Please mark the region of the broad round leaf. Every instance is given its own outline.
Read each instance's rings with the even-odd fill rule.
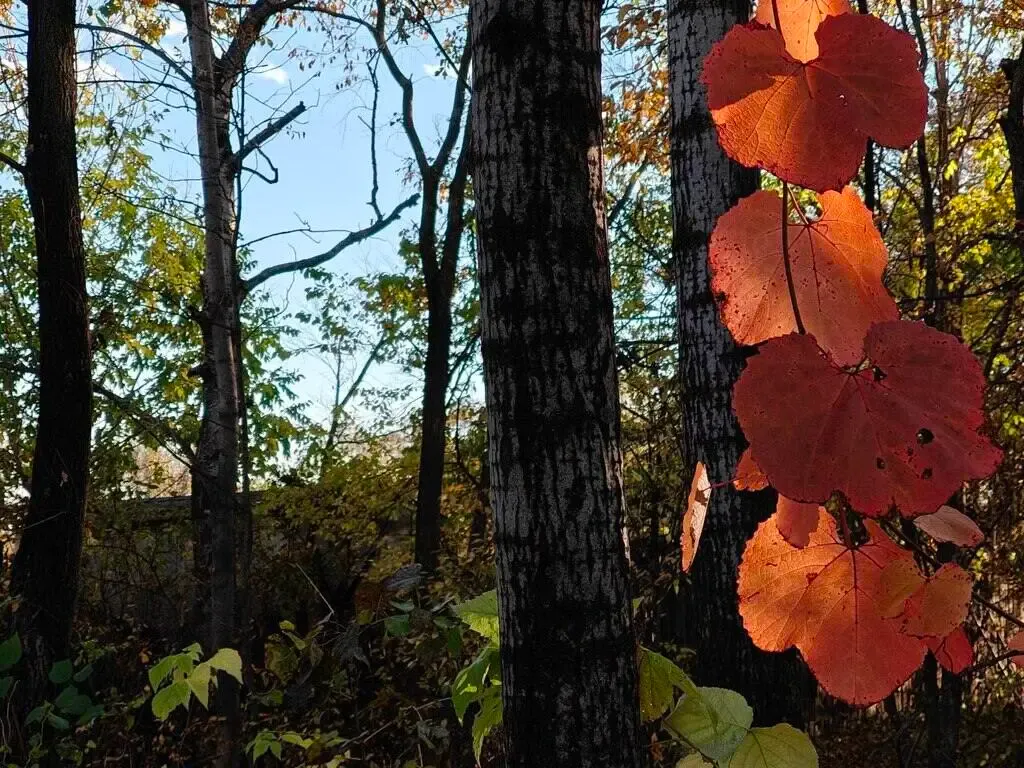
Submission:
[[[889,562],[912,557],[890,540],[872,520],[864,521],[870,540],[854,550],[842,542],[832,516],[820,511],[817,528],[806,547],[797,550],[782,537],[773,518],[762,523],[747,546],[739,570],[739,609],[745,626],[754,644],[766,651],[782,651],[794,646],[800,650],[821,686],[831,694],[854,705],[868,705],[881,700],[899,686],[921,665],[926,649],[920,640],[900,633],[896,622],[883,618],[878,601],[883,594],[882,571]]]
[[[974,657],[973,648],[963,628],[959,627],[944,638],[926,638],[927,645],[941,666],[954,674],[960,674],[974,663]]]
[[[728,764],[728,768],[818,768],[818,757],[815,749],[807,734],[786,723],[782,723],[768,728],[752,728],[746,738],[739,746]]]
[[[973,588],[973,579],[965,570],[956,564],[949,563],[944,565],[907,599],[901,618],[901,631],[912,636],[926,638],[943,638],[966,620]]]
[[[688,571],[692,565],[699,543],[706,517],[711,491],[711,486],[706,468],[703,463],[698,461],[688,498],[687,507],[683,515],[680,538],[681,550],[681,565],[684,572]]]
[[[687,695],[665,721],[666,728],[683,738],[708,758],[719,761],[729,758],[746,736],[753,720],[753,712],[742,695],[732,690],[712,687],[701,687],[695,692]]]
[[[824,502],[838,489],[856,510],[871,517],[885,515],[895,505],[905,517],[932,513],[968,480],[985,477],[996,469],[1002,454],[979,430],[983,423],[984,374],[973,354],[953,337],[916,322],[896,321],[873,325],[864,342],[872,366],[851,374],[820,350],[813,336],[792,334],[767,342],[751,360],[734,388],[734,406],[754,459],[780,493],[800,502]]]
[[[776,512],[774,516],[779,532],[787,542],[796,547],[801,548],[807,546],[810,540],[810,535],[817,529],[820,513],[825,510],[817,504],[798,502],[780,495],[777,502]]]
[[[961,512],[950,506],[944,505],[935,513],[915,518],[914,523],[922,531],[937,541],[952,543],[962,547],[974,547],[981,543],[985,538],[984,534],[974,521]]]
[[[768,479],[754,461],[751,455],[749,446],[742,455],[736,469],[733,485],[737,490],[758,491],[768,487]]]
[[[496,644],[499,642],[499,617],[496,590],[491,590],[454,607],[455,614],[474,631]]]
[[[918,56],[913,38],[870,15],[847,14],[826,17],[815,33],[820,55],[806,64],[787,54],[781,34],[756,22],[734,27],[706,58],[702,76],[721,146],[733,159],[748,167],[760,166],[787,181],[820,191],[841,189],[856,176],[869,137],[888,147],[907,147],[923,133],[927,110],[927,88],[917,67]]]
[[[852,188],[846,187],[842,193],[828,192],[819,197],[822,212],[819,220],[788,224],[790,264],[797,301],[805,328],[836,361],[844,365],[857,363],[863,356],[863,338],[872,323],[898,319],[898,308],[881,281],[887,262],[887,250],[873,222],[872,215]],[[782,198],[772,191],[759,191],[742,200],[719,220],[710,242],[710,262],[713,273],[712,286],[724,322],[739,344],[754,345],[797,330],[786,274],[782,243]]]
[[[818,45],[814,34],[825,17],[853,12],[849,0],[778,0],[777,4],[787,52],[795,59],[802,62],[808,62],[818,57]],[[755,20],[761,24],[775,28],[775,18],[772,0],[760,0],[757,5]]]

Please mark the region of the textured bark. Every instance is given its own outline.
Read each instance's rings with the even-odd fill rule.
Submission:
[[[27,672],[24,704],[33,705],[45,691],[51,662],[67,657],[78,586],[92,419],[91,363],[86,272],[79,193],[75,126],[77,106],[75,33],[75,3],[71,0],[28,3],[28,142],[25,180],[34,221],[39,305],[39,408],[28,511],[12,573],[12,591],[21,597],[16,622],[27,652]]]
[[[758,187],[758,174],[732,163],[720,149],[699,78],[704,58],[713,44],[735,24],[746,20],[750,10],[745,0],[669,0],[670,93],[672,116],[671,150],[674,215],[674,252],[678,268],[678,307],[686,462],[690,467],[703,460],[714,483],[730,480],[745,443],[732,409],[732,387],[742,369],[746,351],[738,347],[720,321],[710,288],[707,244],[716,221],[741,197],[751,193]],[[758,523],[773,512],[774,500],[772,493],[737,493],[728,485],[713,492],[701,542],[676,627],[679,639],[697,651],[696,676],[701,682],[738,690],[751,702],[759,722],[787,721],[798,724],[805,720],[812,693],[808,673],[794,653],[766,654],[753,647],[738,615],[736,591],[737,569],[745,544]]]
[[[1009,84],[1009,95],[1006,113],[1000,118],[1000,124],[1006,140],[1010,162],[1011,177],[1015,208],[1015,232],[1020,236],[1024,231],[1024,46],[1020,54],[1016,59],[1008,59],[1002,62],[1002,68]]]
[[[627,553],[624,539],[618,391],[614,355],[611,294],[603,199],[599,34],[600,3],[595,0],[473,0],[473,161],[479,240],[483,354],[488,416],[491,484],[495,515],[506,759],[511,768],[642,765],[634,636],[631,624]]]

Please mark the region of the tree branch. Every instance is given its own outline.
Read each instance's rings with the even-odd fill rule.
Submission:
[[[23,177],[27,176],[27,171],[25,166],[6,153],[0,152],[0,163],[19,173]]]
[[[87,23],[78,23],[75,27],[95,32],[114,34],[128,40],[156,56],[169,66],[172,70],[188,83],[192,83],[191,74],[185,69],[183,65],[173,59],[167,53],[157,46],[150,43],[144,39],[126,30],[112,27]]]
[[[267,142],[305,112],[306,108],[305,103],[301,102],[277,119],[272,121],[263,129],[248,139],[242,147],[234,155],[231,160],[234,173],[240,170],[244,159],[253,152],[259,149]]]
[[[316,256],[271,266],[242,282],[241,292],[243,296],[271,278],[283,274],[315,268],[331,260],[345,249],[378,233],[397,220],[403,211],[417,203],[419,199],[419,194],[414,194],[398,205],[387,217],[379,219],[366,228],[352,232],[327,251]]]
[[[232,84],[241,71],[252,47],[259,38],[264,26],[273,15],[299,5],[300,0],[259,0],[250,7],[242,18],[228,47],[218,61],[221,67],[222,77],[220,85]]]

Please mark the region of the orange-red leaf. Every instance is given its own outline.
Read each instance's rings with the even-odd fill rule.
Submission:
[[[681,555],[682,569],[685,573],[692,565],[699,543],[706,517],[711,491],[711,486],[706,468],[703,463],[698,462],[691,485],[686,509],[682,520],[681,533]]]
[[[779,495],[774,518],[780,534],[792,545],[799,548],[805,547],[809,543],[811,534],[817,529],[820,513],[824,509],[817,504],[798,502],[783,496]]]
[[[788,53],[798,61],[809,62],[818,56],[818,46],[815,36],[816,29],[826,17],[852,12],[849,0],[777,0],[781,26]],[[775,19],[772,0],[759,0],[755,17],[757,22],[775,28]]]
[[[973,587],[973,578],[957,564],[950,563],[943,566],[907,599],[901,617],[901,632],[917,637],[944,637],[963,623],[967,616]]]
[[[878,602],[881,615],[886,618],[895,618],[900,616],[904,613],[907,600],[925,585],[926,579],[913,559],[905,558],[890,563],[883,568],[881,579],[881,592]]]
[[[985,378],[974,355],[953,337],[916,322],[896,321],[872,325],[865,339],[865,351],[873,366],[852,373],[838,366],[819,349],[813,336],[792,334],[767,342],[751,360],[734,388],[734,406],[742,428],[751,445],[752,456],[779,492],[798,501],[824,502],[838,489],[856,510],[870,516],[885,515],[894,504],[906,517],[930,513],[939,508],[966,480],[985,477],[997,467],[1002,455],[979,430],[984,420],[982,405]]]
[[[1024,654],[1024,630],[1014,635],[1007,644],[1008,650],[1013,651],[1020,650]],[[1018,666],[1024,667],[1024,655],[1012,656],[1011,661]]]
[[[974,661],[973,648],[963,628],[959,627],[944,638],[926,638],[927,645],[941,666],[954,674],[959,674],[972,665]]]
[[[762,490],[768,486],[768,479],[753,460],[749,446],[742,455],[738,464],[733,482],[736,490],[757,491]]]
[[[745,166],[760,166],[783,179],[819,191],[842,188],[856,176],[869,137],[886,147],[909,147],[923,132],[927,110],[927,88],[917,67],[918,56],[913,38],[870,15],[846,14],[826,17],[815,33],[820,55],[806,64],[787,54],[781,34],[756,22],[734,27],[706,58],[702,76],[721,145],[730,156]]]
[[[916,526],[934,539],[941,542],[950,542],[963,547],[975,547],[985,539],[984,534],[974,521],[961,512],[945,504],[936,512],[932,514],[918,517],[914,521]]]
[[[841,192],[827,192],[819,198],[822,212],[819,220],[788,225],[790,262],[798,305],[805,328],[841,364],[854,364],[863,357],[863,338],[872,323],[898,319],[898,308],[881,281],[887,262],[887,250],[873,222],[872,215],[851,186]],[[782,200],[775,192],[759,191],[742,200],[719,220],[710,242],[710,261],[713,272],[712,289],[719,301],[722,318],[736,340],[741,344],[752,345],[797,330],[786,274],[782,243]]]
[[[866,705],[882,700],[917,670],[926,652],[922,641],[899,632],[895,622],[882,617],[877,601],[882,593],[881,576],[886,564],[911,556],[891,541],[873,521],[865,521],[870,540],[854,550],[842,542],[832,517],[821,510],[816,530],[803,549],[794,548],[781,536],[774,518],[762,523],[747,546],[739,571],[740,614],[754,644],[767,651],[781,651],[795,645],[801,652],[821,685],[831,694],[853,704]]]

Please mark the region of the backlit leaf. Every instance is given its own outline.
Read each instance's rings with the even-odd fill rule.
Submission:
[[[988,476],[998,464],[1002,454],[979,430],[983,423],[984,374],[973,354],[953,337],[916,322],[896,321],[873,325],[864,342],[871,365],[853,373],[842,368],[820,350],[813,336],[792,334],[764,343],[759,354],[750,359],[734,390],[734,406],[754,459],[780,493],[799,501],[824,502],[838,489],[856,510],[871,517],[885,515],[894,505],[907,517],[933,512],[967,480]]]
[[[733,482],[734,487],[738,490],[755,491],[762,490],[768,486],[768,479],[754,461],[751,455],[749,446],[742,455],[738,464]]]
[[[798,61],[809,62],[818,56],[818,45],[814,34],[825,17],[851,12],[852,8],[848,0],[777,0],[778,10],[787,52]],[[755,20],[761,24],[775,28],[775,19],[772,0],[760,0],[757,5]]]
[[[1024,631],[1020,631],[1013,636],[1007,644],[1007,649],[1010,651],[1020,650],[1024,654]],[[1012,656],[1011,661],[1015,664],[1021,667],[1024,667],[1024,655]]]
[[[820,512],[824,510],[819,504],[798,502],[780,495],[778,500],[774,519],[781,535],[792,545],[799,548],[805,547],[809,542],[810,536],[817,528]]]
[[[985,539],[984,534],[974,521],[961,512],[950,506],[944,505],[935,513],[915,518],[914,522],[917,527],[937,541],[952,543],[962,547],[975,547]]]
[[[918,55],[913,38],[870,15],[847,14],[826,17],[815,33],[820,55],[804,64],[787,53],[781,34],[756,22],[734,27],[706,58],[702,77],[721,145],[731,157],[747,167],[761,167],[787,181],[820,191],[841,189],[856,176],[869,137],[888,147],[908,147],[922,134],[927,111],[927,90],[918,66]]]
[[[697,688],[699,695],[688,694],[665,721],[665,726],[709,758],[716,761],[727,759],[745,738],[753,720],[753,712],[741,694],[726,689],[710,687]]]
[[[863,356],[863,337],[874,322],[898,319],[898,308],[881,281],[887,262],[887,250],[873,222],[872,215],[851,186],[841,192],[827,192],[819,197],[822,214],[817,220],[788,224],[790,262],[797,302],[805,328],[836,361],[844,365],[857,363]],[[797,330],[785,269],[781,228],[782,200],[775,192],[761,190],[745,198],[719,219],[710,242],[710,262],[713,273],[712,286],[725,324],[739,344],[754,345]]]
[[[794,646],[800,650],[821,686],[831,694],[852,704],[865,705],[880,701],[906,680],[921,664],[926,648],[918,639],[899,633],[896,622],[884,618],[877,603],[882,592],[882,570],[888,563],[911,556],[891,541],[872,520],[864,521],[870,540],[853,550],[842,541],[832,516],[820,511],[817,528],[806,547],[797,550],[783,538],[774,519],[763,522],[747,546],[740,568],[738,593],[741,617],[753,643],[763,650],[782,651]]]
[[[959,627],[944,638],[926,638],[927,645],[941,666],[954,674],[959,674],[969,667],[974,663],[974,657],[973,648],[963,628]]]
[[[967,617],[973,586],[973,579],[965,570],[956,564],[949,563],[944,565],[907,599],[901,618],[901,632],[917,637],[944,637],[960,626]]]
[[[767,728],[753,728],[737,749],[728,764],[728,768],[818,768],[818,755],[808,735],[790,725],[783,723]]]
[[[491,590],[454,607],[455,614],[474,631],[497,644],[499,640],[498,617],[498,604],[495,590]]]
[[[645,722],[651,722],[666,712],[674,704],[674,693],[676,689],[691,693],[696,690],[695,686],[678,666],[664,656],[645,648],[641,648],[639,656],[639,687],[641,716]]]
[[[686,508],[682,521],[680,538],[681,548],[681,562],[683,572],[688,571],[692,565],[697,550],[704,525],[711,493],[711,484],[709,480],[707,471],[703,463],[698,462],[691,485]]]

